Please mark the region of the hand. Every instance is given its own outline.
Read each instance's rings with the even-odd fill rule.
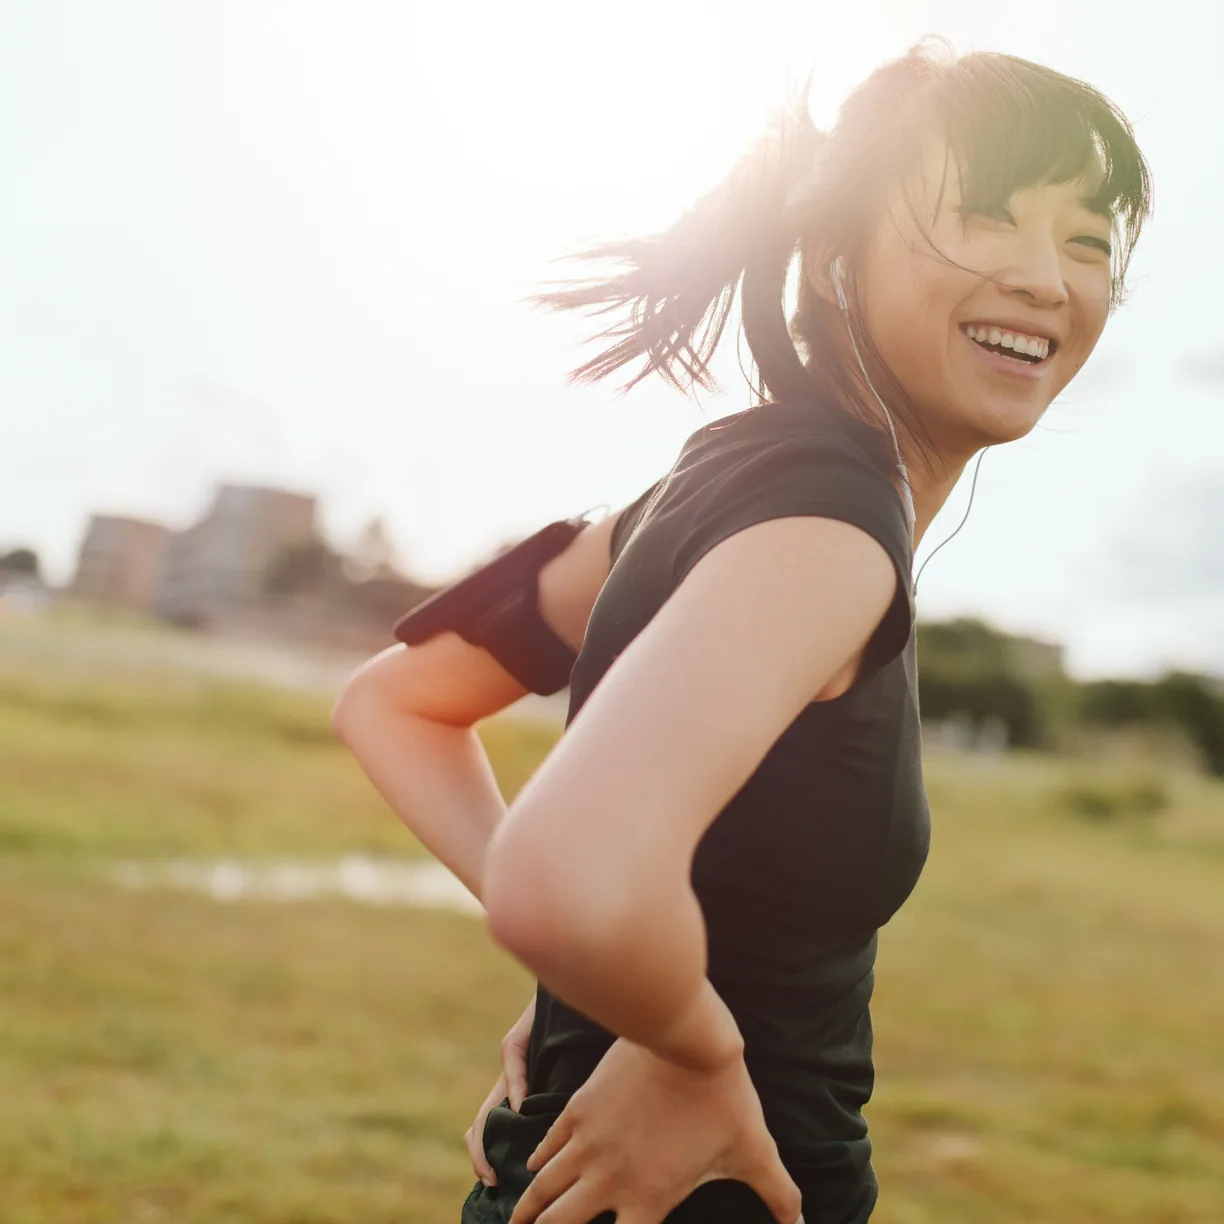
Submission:
[[[666,1060],[644,1047],[619,1037],[528,1159],[527,1168],[538,1173],[517,1204],[509,1224],[587,1224],[602,1211],[615,1211],[617,1224],[657,1224],[702,1182],[734,1177],[752,1187],[782,1224],[801,1224],[802,1194],[785,1170],[765,1123],[761,1105],[740,1053],[714,1069],[692,1070]]]
[[[535,1012],[535,993],[520,1017],[502,1039],[500,1048],[502,1072],[480,1108],[472,1125],[466,1132],[464,1138],[477,1177],[488,1187],[497,1184],[496,1173],[488,1163],[483,1147],[483,1132],[488,1112],[508,1096],[511,1109],[518,1111],[527,1090],[527,1050]]]

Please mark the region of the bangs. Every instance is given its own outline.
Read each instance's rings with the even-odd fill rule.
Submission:
[[[1083,177],[1087,185],[1085,206],[1111,220],[1118,236],[1116,278],[1120,282],[1143,222],[1150,209],[1149,171],[1126,119],[1110,101],[1090,85],[1019,58],[995,54],[964,56],[943,73],[934,90],[936,111],[959,174],[964,198],[976,204],[1004,205],[1016,190],[1044,183],[1061,184]]]

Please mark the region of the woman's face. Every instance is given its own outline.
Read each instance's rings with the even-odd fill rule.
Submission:
[[[954,162],[945,166],[945,150],[941,147],[928,151],[912,210],[898,198],[878,227],[854,275],[867,326],[875,346],[920,412],[933,441],[947,460],[966,458],[982,446],[1017,439],[1030,432],[1052,401],[1084,364],[1101,335],[1108,313],[1111,289],[1110,220],[1087,205],[1091,187],[1085,179],[1018,189],[1002,209],[977,212],[962,196]]]

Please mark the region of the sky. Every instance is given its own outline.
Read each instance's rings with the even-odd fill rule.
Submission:
[[[960,3],[625,0],[617,5],[306,2],[11,0],[0,4],[0,153],[7,168],[0,249],[0,547],[35,546],[53,581],[68,580],[90,512],[134,514],[181,528],[202,515],[217,480],[258,481],[317,493],[327,538],[347,547],[372,516],[384,517],[408,572],[433,583],[458,575],[505,541],[601,504],[624,505],[667,470],[690,432],[751,402],[732,365],[723,394],[694,401],[649,380],[624,397],[611,386],[566,387],[587,323],[533,311],[521,298],[565,267],[551,262],[589,239],[660,230],[726,172],[791,82],[814,67],[813,114],[823,126],[862,77],[926,33],[944,34],[958,51],[1002,50],[1092,81],[1128,114],[1153,169],[1155,213],[1132,262],[1130,293],[1085,369],[1027,438],[986,453],[969,522],[920,578],[919,616],[974,615],[1064,644],[1073,674],[1151,676],[1171,666],[1224,673],[1224,249],[1219,239],[1224,155],[1224,7],[1213,0]],[[968,473],[924,538],[919,564],[963,517]]]

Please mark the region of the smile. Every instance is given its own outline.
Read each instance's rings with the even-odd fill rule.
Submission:
[[[1057,342],[1047,337],[1028,334],[989,324],[967,324],[960,327],[961,332],[966,336],[980,354],[988,358],[995,368],[1017,373],[1035,374],[1042,370],[1057,346]]]

